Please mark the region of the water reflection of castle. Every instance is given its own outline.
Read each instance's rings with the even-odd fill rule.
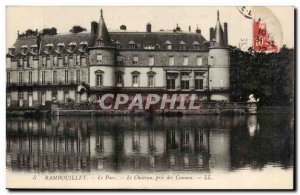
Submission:
[[[7,165],[10,169],[15,170],[55,171],[86,171],[101,170],[109,171],[142,170],[166,171],[173,170],[177,171],[182,170],[197,170],[209,171],[217,169],[226,171],[230,169],[230,128],[236,123],[235,118],[226,118],[218,116],[205,116],[201,117],[197,116],[197,118],[190,117],[184,118],[166,118],[156,117],[153,119],[124,117],[102,118],[55,118],[38,120],[18,118],[20,119],[7,120]]]

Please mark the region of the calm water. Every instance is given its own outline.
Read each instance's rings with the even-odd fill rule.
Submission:
[[[294,129],[293,116],[281,115],[253,116],[217,116],[151,117],[147,116],[139,117],[57,117],[37,119],[25,118],[7,118],[7,170],[15,172],[21,171],[40,172],[97,172],[102,171],[121,172],[190,171],[194,172],[229,171],[236,171],[244,169],[253,169],[262,170],[266,167],[272,166],[276,169],[292,169],[294,158]]]

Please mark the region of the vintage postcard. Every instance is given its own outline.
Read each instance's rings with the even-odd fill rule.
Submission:
[[[7,6],[6,11],[6,184],[7,189],[209,189],[242,189],[293,190],[295,179],[294,172],[295,166],[294,100],[295,33],[295,7],[275,7],[235,6],[229,7],[76,7],[37,7]]]

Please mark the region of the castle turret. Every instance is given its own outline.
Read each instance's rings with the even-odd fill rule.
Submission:
[[[110,37],[109,33],[104,20],[103,12],[101,8],[99,23],[95,22],[91,22],[91,41],[89,49],[90,55],[89,54],[90,68],[90,86],[96,88],[100,90],[103,88],[113,88],[115,85],[115,75],[114,71],[115,59],[115,48]]]
[[[209,57],[208,62],[209,68],[209,89],[211,93],[210,100],[215,101],[229,101],[230,74],[229,73],[230,66],[229,53],[229,49],[226,42],[224,35],[223,29],[221,24],[219,14],[219,10],[217,13],[217,21],[214,32],[214,39],[209,50]]]

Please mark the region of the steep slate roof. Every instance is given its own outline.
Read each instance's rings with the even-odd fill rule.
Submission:
[[[217,11],[217,21],[215,29],[215,41],[216,41],[214,45],[214,47],[224,47],[225,45],[224,33],[222,27],[221,23],[220,22],[219,15],[219,11]]]
[[[160,45],[160,49],[165,49],[166,42],[168,41],[172,43],[172,46],[174,50],[179,49],[180,42],[184,42],[188,48],[189,49],[193,49],[193,44],[195,40],[201,44],[199,45],[204,47],[203,41],[204,42],[207,40],[199,33],[195,33],[173,32],[153,32],[149,33],[143,32],[112,32],[111,31],[110,36],[113,41],[118,41],[120,44],[121,48],[127,48],[128,44],[130,41],[134,41],[137,45],[137,49],[141,48],[145,44],[151,44],[156,45],[156,44]]]
[[[64,43],[66,47],[71,43],[76,43],[76,47],[79,47],[81,42],[85,42],[89,43],[91,35],[89,34],[91,33],[79,33],[77,34],[72,34],[56,35],[50,36],[52,35],[47,35],[43,36],[41,46],[41,51],[45,50],[45,46],[48,44],[54,43],[53,44],[55,48],[59,43]]]
[[[130,42],[134,42],[138,49],[142,49],[144,44],[148,44],[159,45],[161,49],[165,49],[166,42],[168,41],[172,43],[172,49],[174,50],[179,49],[180,43],[184,42],[188,49],[193,49],[193,43],[198,42],[201,47],[205,48],[203,43],[207,40],[199,33],[170,32],[153,32],[149,33],[145,32],[110,32],[110,37],[113,42],[119,43],[122,49],[127,49]],[[91,37],[91,33],[87,32],[82,32],[84,33],[72,34],[46,35],[41,35],[40,54],[45,50],[45,46],[48,45],[53,44],[55,50],[57,45],[62,43],[66,46],[62,51],[62,53],[66,52],[67,47],[71,43],[76,43],[76,47],[74,52],[78,51],[81,42],[87,42],[89,46],[93,46]],[[15,54],[20,53],[23,45],[27,45],[28,49],[28,52],[30,52],[30,47],[33,45],[38,45],[37,36],[33,36],[31,37],[26,37],[18,38],[14,44],[15,50]]]
[[[13,46],[15,47],[15,52],[13,53],[17,54],[21,52],[22,46],[27,45],[27,51],[30,52],[30,48],[32,45],[36,45],[38,44],[37,41],[37,37],[35,36],[29,36],[31,37],[26,37],[18,38],[16,41]]]

